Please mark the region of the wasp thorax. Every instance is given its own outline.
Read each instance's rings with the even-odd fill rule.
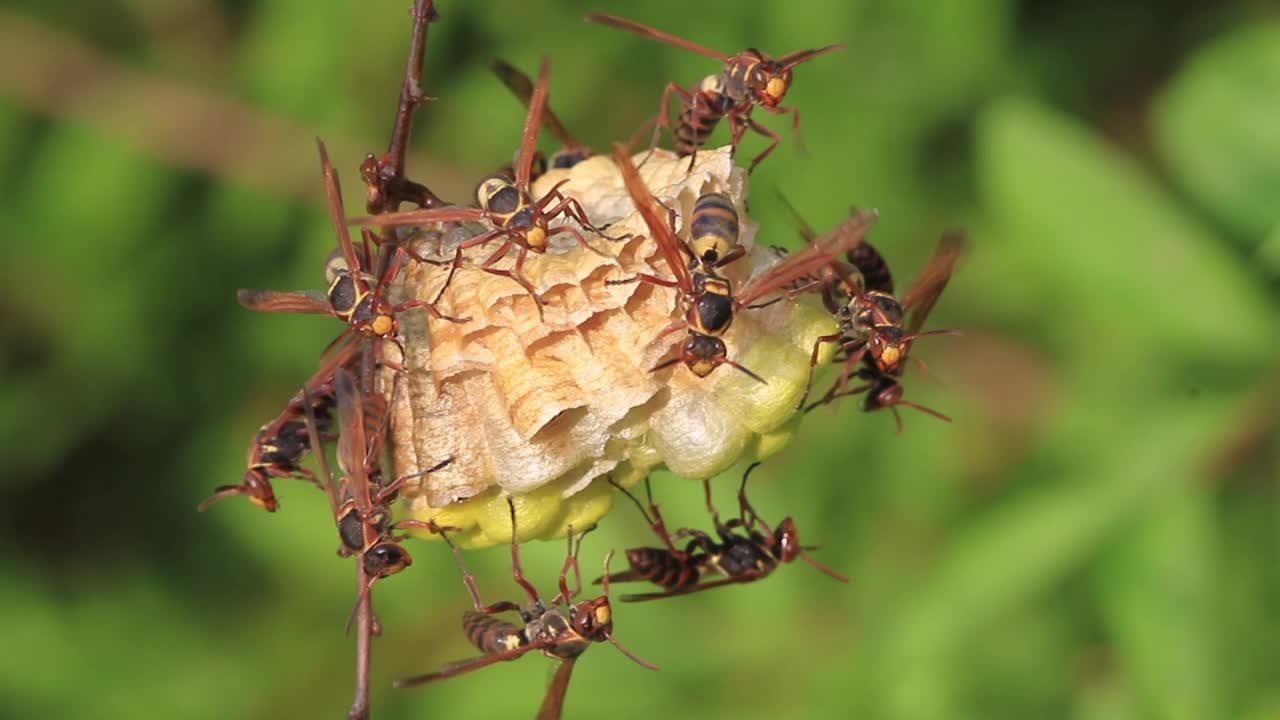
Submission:
[[[661,465],[690,478],[706,477],[775,451],[791,434],[795,406],[804,390],[814,338],[834,332],[834,320],[815,297],[733,312],[728,294],[710,302],[727,304],[700,315],[722,335],[692,342],[689,331],[662,332],[687,318],[690,309],[681,291],[645,282],[610,284],[642,273],[668,279],[673,275],[626,191],[611,156],[593,156],[566,170],[551,170],[532,185],[533,201],[563,180],[560,192],[579,201],[592,224],[623,240],[609,240],[562,217],[552,221],[579,229],[592,250],[584,250],[570,232],[543,239],[546,252],[526,254],[522,272],[543,305],[515,280],[481,269],[504,239],[464,249],[464,261],[436,306],[442,313],[471,320],[454,324],[415,310],[398,314],[404,367],[391,408],[391,449],[396,477],[420,472],[451,456],[451,465],[403,483],[402,497],[412,518],[460,528],[449,536],[466,547],[511,542],[506,494],[514,497],[521,537],[562,537],[571,526],[588,527],[608,511],[616,494],[607,477],[629,487]],[[752,249],[757,227],[743,213],[746,172],[732,165],[728,148],[699,152],[691,172],[688,159],[659,150],[639,170],[658,200],[677,212],[676,225],[686,240],[695,202],[706,192],[724,193],[740,217],[740,243]],[[408,262],[390,301],[435,300],[449,268]],[[490,228],[479,224],[423,228],[412,248],[425,257],[450,259],[459,243]],[[764,247],[716,270],[735,289],[778,259]],[[726,356],[764,377],[767,385],[728,368],[713,372]],[[516,266],[514,252],[489,268],[509,272]],[[397,374],[387,370],[381,381],[389,391]],[[385,354],[397,360],[401,349],[388,342]],[[694,366],[684,362],[686,349],[696,352]]]
[[[488,177],[481,181],[477,188],[476,195],[477,202],[481,208],[500,215],[506,215],[514,212],[521,207],[521,194],[509,178],[500,174]]]

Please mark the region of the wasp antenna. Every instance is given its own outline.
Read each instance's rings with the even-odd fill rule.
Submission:
[[[945,422],[952,422],[952,418],[940,412],[924,406],[908,401],[899,400],[896,404],[911,407],[934,417]]]
[[[798,555],[807,563],[819,571],[843,583],[848,583],[850,578],[820,563],[804,552],[803,546]]]
[[[744,366],[732,360],[726,359],[723,362],[730,365],[762,384],[768,385],[768,382],[760,376]]]
[[[660,363],[652,368],[651,367],[650,373],[657,372],[672,366],[680,362],[680,358],[678,356]]]
[[[606,635],[606,639],[616,648],[629,659],[645,668],[656,671],[660,670],[659,666],[648,662],[642,659],[630,651],[619,642],[611,635]]]

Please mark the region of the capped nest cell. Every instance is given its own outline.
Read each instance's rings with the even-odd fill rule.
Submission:
[[[384,373],[383,388],[393,388],[390,442],[396,476],[414,475],[451,456],[453,463],[431,474],[406,479],[403,490],[408,517],[461,528],[450,536],[467,547],[511,542],[511,525],[505,497],[514,497],[521,537],[558,537],[593,524],[611,508],[615,491],[607,477],[627,488],[661,465],[689,479],[710,477],[742,461],[762,459],[786,444],[797,421],[795,407],[805,387],[814,340],[836,328],[831,316],[810,298],[739,312],[725,338],[730,357],[768,380],[764,385],[727,365],[700,379],[680,363],[655,373],[650,370],[678,350],[686,332],[658,335],[685,312],[678,290],[646,283],[606,284],[641,272],[672,277],[610,158],[597,155],[567,170],[551,170],[533,185],[534,198],[567,177],[561,192],[580,201],[592,222],[618,241],[583,231],[593,251],[582,249],[572,234],[556,235],[546,254],[529,254],[523,272],[545,301],[541,315],[534,299],[514,281],[478,268],[502,239],[471,249],[437,306],[444,315],[471,318],[464,324],[435,319],[420,309],[400,314],[405,374]],[[634,156],[642,177],[658,200],[677,212],[680,235],[699,194],[720,191],[732,197],[741,218],[741,243],[751,249],[747,256],[722,268],[736,288],[780,258],[776,250],[754,244],[758,227],[745,216],[747,174],[732,163],[728,147],[699,153],[691,172],[688,159],[660,150]],[[392,294],[394,301],[435,299],[448,268],[409,262]],[[412,247],[422,256],[451,259],[456,245],[485,228],[452,225],[421,228]],[[510,268],[516,256],[513,251],[498,267]]]

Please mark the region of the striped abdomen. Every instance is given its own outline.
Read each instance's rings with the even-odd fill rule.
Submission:
[[[674,135],[678,156],[684,157],[692,154],[705,143],[729,108],[733,107],[733,101],[726,95],[698,91],[694,96],[695,102],[682,105]]]
[[[875,247],[866,242],[862,242],[846,253],[846,259],[860,271],[863,277],[865,291],[877,291],[893,295],[893,282],[891,272],[887,263]]]
[[[497,654],[520,646],[525,643],[520,628],[495,616],[474,611],[464,612],[462,625],[468,639],[473,645],[486,654]]]
[[[695,584],[702,575],[703,564],[700,559],[702,555],[676,555],[665,549],[653,548],[634,548],[627,550],[627,555],[632,571],[630,579],[643,579],[668,590],[681,589]]]
[[[691,246],[695,254],[704,264],[715,265],[720,259],[729,254],[738,243],[739,231],[739,217],[733,202],[727,195],[717,192],[707,192],[698,197],[691,215],[689,237]]]

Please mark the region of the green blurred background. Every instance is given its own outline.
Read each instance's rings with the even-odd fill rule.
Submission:
[[[968,227],[974,244],[930,324],[967,333],[918,345],[932,376],[912,373],[907,396],[955,416],[950,426],[908,410],[900,437],[889,414],[862,415],[855,402],[811,415],[794,443],[753,480],[755,505],[771,520],[792,514],[821,560],[853,576],[845,587],[797,563],[761,584],[617,610],[617,637],[664,670],[650,674],[603,645],[577,665],[568,717],[882,718],[1280,718],[1280,525],[1277,521],[1280,360],[1280,16],[1275,3],[1245,0],[870,2],[547,3],[442,1],[428,50],[426,91],[441,98],[420,114],[409,170],[446,197],[463,198],[476,178],[512,156],[524,112],[485,68],[495,55],[532,69],[543,52],[552,58],[552,105],[582,138],[598,148],[628,135],[655,109],[666,80],[688,84],[716,69],[712,60],[581,21],[586,9],[627,15],[727,52],[754,45],[775,53],[840,41],[850,47],[799,68],[789,102],[803,109],[806,157],[789,136],[755,175],[752,208],[766,242],[794,244],[795,235],[772,192],[781,187],[819,228],[839,221],[851,203],[882,211],[874,238],[905,285],[949,224]],[[193,512],[212,487],[240,477],[245,443],[303,379],[338,328],[331,319],[251,315],[233,301],[236,287],[314,287],[334,237],[325,217],[313,135],[327,139],[356,209],[359,158],[386,145],[409,33],[408,0],[120,0],[98,3],[11,0],[0,9],[0,220],[9,282],[0,284],[1,617],[0,716],[36,718],[304,718],[341,716],[350,701],[351,644],[341,631],[353,598],[351,562],[338,560],[324,498],[297,482],[278,483],[284,508],[272,517],[241,501]],[[374,718],[531,716],[553,667],[537,656],[418,691],[390,691],[390,681],[472,653],[457,625],[467,601],[451,558],[440,544],[410,543],[416,565],[376,593],[386,634],[375,646]],[[649,542],[639,514],[621,505],[585,546],[591,568],[607,549]],[[673,525],[706,524],[697,484],[660,477],[656,489]],[[502,547],[468,555],[486,597],[518,597]],[[526,565],[539,587],[552,588],[564,545],[532,543]],[[745,158],[764,147],[748,135]]]

